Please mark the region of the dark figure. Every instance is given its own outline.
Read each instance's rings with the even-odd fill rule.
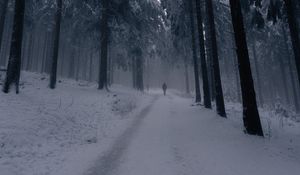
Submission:
[[[162,86],[162,87],[164,94],[165,95],[166,95],[167,87],[167,86],[165,82]]]

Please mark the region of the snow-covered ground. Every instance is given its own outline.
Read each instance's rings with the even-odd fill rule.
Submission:
[[[285,142],[286,139],[280,136],[267,139],[254,136],[245,135],[242,131],[242,125],[231,116],[227,120],[216,115],[214,111],[204,109],[197,106],[190,105],[191,99],[184,98],[171,94],[166,97],[160,97],[146,115],[144,120],[140,125],[136,132],[122,145],[125,147],[119,147],[122,152],[122,156],[117,156],[118,159],[105,159],[115,166],[106,170],[104,165],[108,164],[101,161],[93,167],[84,175],[96,175],[101,174],[108,175],[155,175],[159,174],[166,175],[265,175],[280,175],[285,174],[292,175],[296,175],[300,173],[299,134],[300,129],[298,124],[298,132],[287,133],[288,129],[281,131],[286,134],[290,134],[289,138],[296,138],[290,142]],[[284,143],[278,144],[281,140]]]
[[[22,86],[20,95],[16,95],[13,91],[9,94],[0,93],[0,175],[42,175],[51,174],[56,175],[60,171],[68,171],[69,165],[74,169],[74,165],[79,169],[83,169],[88,160],[92,161],[94,157],[99,155],[108,148],[111,142],[122,133],[131,122],[133,117],[144,107],[149,104],[153,97],[148,95],[139,93],[124,87],[119,86],[113,87],[109,93],[97,90],[96,85],[85,82],[77,82],[69,80],[61,80],[58,84],[56,90],[47,89],[48,79],[41,75],[30,73],[23,73],[21,81]],[[75,163],[80,160],[78,164]]]
[[[294,118],[283,118],[280,112],[273,112],[261,110],[263,127],[266,134],[265,138],[247,135],[243,133],[241,109],[239,105],[227,103],[228,119],[221,118],[213,111],[192,104],[193,99],[173,90],[166,96],[162,96],[160,90],[152,90],[146,94],[139,93],[124,87],[116,86],[112,88],[112,92],[98,91],[95,85],[84,82],[80,83],[68,80],[63,80],[54,91],[47,88],[48,81],[40,75],[26,73],[22,79],[24,83],[21,95],[0,93],[0,174],[7,175],[222,175],[298,175],[300,171],[300,123]]]

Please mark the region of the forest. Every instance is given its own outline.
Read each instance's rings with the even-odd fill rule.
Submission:
[[[230,174],[298,174],[300,159],[300,0],[0,0],[0,83],[2,90],[0,97],[0,167],[6,175],[59,174],[117,175],[154,174]],[[205,171],[196,168],[195,162],[202,162]],[[199,158],[183,156],[189,154],[204,155]],[[172,153],[166,154],[163,146],[170,147]],[[174,157],[174,162],[167,164],[167,156]],[[77,157],[67,156],[67,149],[71,154],[78,153]],[[240,160],[242,155],[246,164],[251,164],[252,168],[245,165]],[[224,165],[213,168],[214,163]],[[231,155],[237,155],[228,163]],[[210,149],[212,154],[203,152]],[[128,155],[128,161],[123,155]],[[107,138],[116,138],[114,141]]]

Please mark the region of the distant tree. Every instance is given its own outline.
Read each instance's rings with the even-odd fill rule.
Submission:
[[[0,13],[1,11],[0,16],[0,50],[1,48],[3,35],[4,33],[4,27],[5,21],[7,10],[8,4],[8,0],[4,0],[1,4],[1,8]]]
[[[23,33],[24,19],[25,4],[25,0],[16,0],[14,9],[15,13],[14,14],[13,29],[11,42],[11,46],[9,60],[7,68],[7,72],[5,82],[3,87],[3,91],[4,93],[8,93],[11,85],[13,83],[15,83],[16,87],[16,92],[18,95],[19,91],[19,86],[20,76],[22,48]]]
[[[51,89],[55,89],[56,85],[57,77],[57,68],[58,60],[59,48],[60,34],[60,30],[62,14],[62,0],[57,0],[56,3],[57,3],[57,7],[55,15],[55,25],[53,48],[53,52],[51,69],[50,76],[50,87]]]
[[[258,111],[256,98],[253,80],[251,70],[248,50],[244,25],[243,17],[241,8],[241,4],[239,0],[230,0],[231,13],[235,39],[237,49],[237,53],[239,69],[241,87],[242,91],[243,111],[243,119],[245,128],[247,133],[249,134],[263,136],[263,132]]]
[[[102,89],[107,88],[107,82],[108,84],[107,75],[108,67],[107,69],[108,63],[108,46],[110,30],[109,29],[109,0],[102,0],[102,15],[100,24],[101,30],[101,39],[100,37],[101,43],[101,58],[100,62],[99,79],[98,89]]]

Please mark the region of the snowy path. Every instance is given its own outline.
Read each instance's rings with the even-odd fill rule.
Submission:
[[[269,175],[284,174],[295,175],[300,172],[300,163],[298,155],[291,156],[290,152],[286,152],[278,148],[270,146],[270,144],[267,140],[262,138],[244,135],[241,131],[240,126],[235,125],[228,120],[218,117],[211,111],[190,106],[190,100],[173,95],[165,97],[161,97],[150,106],[143,110],[134,123],[115,143],[107,154],[101,157],[97,163],[85,174],[90,175],[222,175]]]

